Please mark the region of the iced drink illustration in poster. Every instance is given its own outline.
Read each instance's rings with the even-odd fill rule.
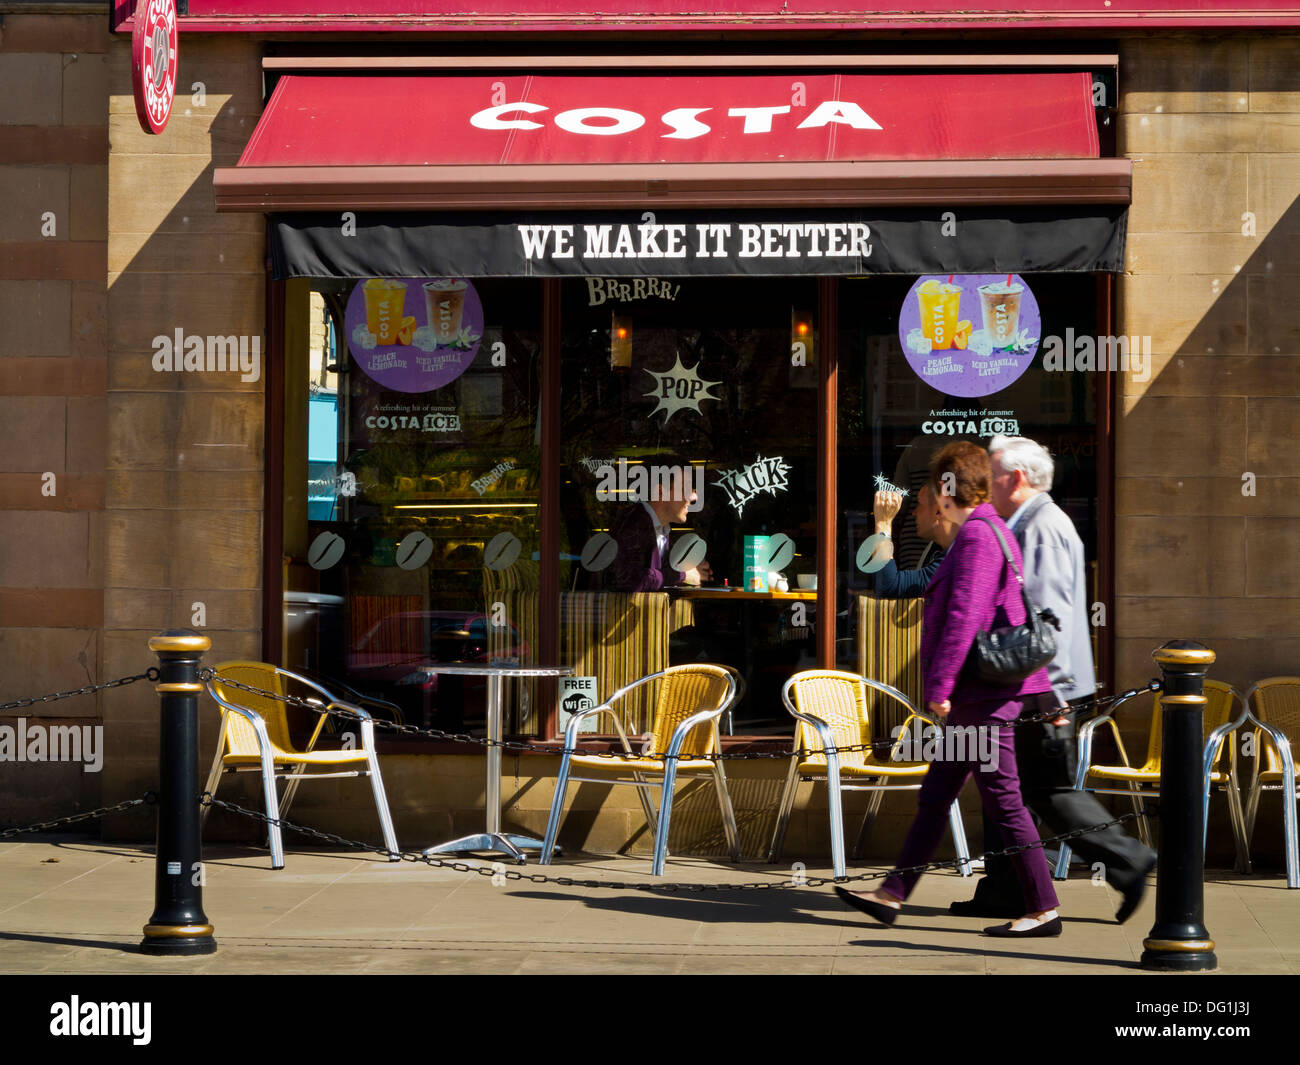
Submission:
[[[345,325],[350,348],[357,365],[372,379],[388,390],[410,393],[430,392],[453,382],[469,368],[477,353],[483,333],[483,310],[474,285],[464,278],[442,278],[372,278],[355,285],[347,303]]]
[[[909,364],[927,384],[946,395],[971,398],[985,396],[1003,390],[1019,378],[1034,360],[1041,334],[1038,304],[1025,281],[1016,274],[978,274],[920,277],[906,296],[899,318],[900,341]]]

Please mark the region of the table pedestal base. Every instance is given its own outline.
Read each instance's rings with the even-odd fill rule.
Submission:
[[[518,864],[525,864],[524,850],[541,850],[544,842],[531,837],[501,832],[501,742],[502,678],[506,676],[517,677],[554,677],[572,675],[573,667],[472,665],[468,664],[441,664],[421,667],[424,672],[436,674],[487,676],[487,715],[486,788],[485,792],[486,820],[485,831],[463,837],[425,849],[423,856],[461,852],[494,852],[508,855]]]
[[[530,837],[513,834],[494,832],[486,832],[467,836],[428,848],[421,852],[426,856],[462,852],[493,852],[506,854],[513,858],[517,864],[525,864],[524,850],[542,850],[543,841]],[[553,847],[554,853],[559,856],[562,852],[559,847]]]

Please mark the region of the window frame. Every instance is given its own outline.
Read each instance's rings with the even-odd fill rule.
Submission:
[[[283,647],[285,438],[285,357],[288,329],[287,282],[274,280],[269,255],[266,262],[266,307],[269,362],[265,395],[265,442],[263,546],[262,658],[280,664]],[[538,660],[556,662],[559,652],[560,612],[561,469],[560,404],[562,326],[560,278],[542,278],[542,314],[539,536],[541,561],[538,602]],[[818,277],[818,416],[817,420],[818,618],[835,618],[838,607],[835,574],[838,520],[838,303],[840,277]],[[1098,590],[1108,616],[1114,616],[1114,576],[1115,419],[1118,374],[1109,370],[1093,374],[1097,408]],[[558,733],[557,680],[542,680],[538,694],[543,707],[539,737],[514,737],[558,753],[564,743]],[[384,753],[481,754],[477,745],[380,737]],[[1097,324],[1111,334],[1115,332],[1114,278],[1108,274],[1094,274]],[[789,741],[782,735],[728,735],[721,738],[727,751],[766,751],[786,749]],[[1100,628],[1097,641],[1097,677],[1106,688],[1113,687],[1114,641],[1112,625]],[[835,625],[816,626],[817,668],[835,669]],[[614,749],[618,739],[611,734],[595,734],[582,738],[581,749],[595,752]]]

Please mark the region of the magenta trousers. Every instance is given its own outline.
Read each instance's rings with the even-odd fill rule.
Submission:
[[[1022,799],[1015,757],[1014,729],[1006,724],[1026,712],[1034,714],[1057,705],[1053,695],[1020,696],[1010,701],[987,701],[955,705],[946,720],[953,726],[985,726],[994,729],[997,769],[983,772],[977,760],[934,760],[930,765],[919,792],[918,809],[896,863],[896,870],[926,863],[932,858],[947,824],[949,807],[973,771],[986,817],[996,824],[1007,846],[1036,843],[1041,839]],[[1040,847],[1009,856],[1030,913],[1056,909],[1058,901],[1044,854]],[[922,874],[915,872],[892,872],[884,882],[881,890],[901,900],[907,899]]]

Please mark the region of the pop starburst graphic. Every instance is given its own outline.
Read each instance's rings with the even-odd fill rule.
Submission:
[[[692,409],[698,414],[703,414],[698,404],[705,399],[718,401],[721,397],[710,394],[709,389],[722,382],[702,380],[697,374],[698,362],[693,367],[685,368],[677,354],[673,368],[666,372],[644,370],[657,380],[654,389],[649,393],[643,394],[648,398],[657,398],[658,404],[651,414],[651,418],[661,410],[666,410],[665,425],[678,410]]]
[[[885,478],[883,474],[877,474],[874,479],[875,485],[877,491],[890,492],[898,493],[905,497],[909,495],[908,491],[893,484]]]

